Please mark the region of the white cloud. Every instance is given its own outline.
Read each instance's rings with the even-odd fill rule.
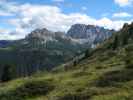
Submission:
[[[6,34],[0,34],[0,40],[13,40],[22,39],[22,36],[21,35],[17,35],[16,33],[16,35]]]
[[[0,40],[6,40],[4,39],[9,40],[13,40],[19,38],[20,35],[11,35],[10,30],[0,28]]]
[[[108,29],[112,29],[119,30],[121,27],[122,29],[123,24],[126,23],[130,23],[131,21],[130,19],[130,21],[116,20],[112,21],[112,20],[105,17],[101,19],[96,21],[96,25],[98,25],[104,27]]]
[[[8,23],[13,25],[17,27],[26,28],[30,28],[34,29],[37,28],[41,28],[45,27],[53,31],[63,31],[68,30],[69,27],[73,24],[78,23],[82,23],[87,24],[91,22],[92,24],[94,23],[94,19],[90,17],[85,14],[76,13],[66,14],[62,13],[61,9],[57,8],[59,7],[53,6],[48,6],[36,5],[24,4],[26,5],[19,6],[18,11],[15,13],[19,13],[18,18],[16,19],[10,19],[7,21]]]
[[[120,29],[125,22],[131,22],[129,21],[124,21],[120,20],[114,21],[105,17],[100,19],[96,19],[89,16],[85,14],[81,13],[74,13],[66,14],[61,11],[61,9],[55,6],[43,5],[37,5],[25,4],[21,5],[13,3],[7,4],[6,2],[6,10],[11,13],[18,16],[18,17],[6,20],[6,24],[7,23],[15,27],[15,29],[11,30],[6,34],[0,34],[0,37],[4,39],[15,39],[24,38],[29,32],[29,31],[33,30],[37,28],[46,28],[53,31],[67,31],[70,27],[72,25],[77,23],[88,24],[96,25],[105,27],[111,29],[116,29],[116,30]]]
[[[128,13],[124,12],[120,12],[118,13],[114,13],[112,17],[117,18],[121,18],[132,17],[132,15]]]
[[[117,4],[122,7],[131,5],[132,3],[133,5],[133,0],[114,0],[116,4]]]

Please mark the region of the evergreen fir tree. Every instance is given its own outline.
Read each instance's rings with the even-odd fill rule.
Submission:
[[[113,44],[113,50],[115,50],[118,46],[118,36],[115,36]]]
[[[88,48],[85,52],[85,58],[86,58],[90,56],[90,50]]]

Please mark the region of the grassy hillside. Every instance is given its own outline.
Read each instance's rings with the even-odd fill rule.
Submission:
[[[101,45],[91,52],[89,56],[83,59],[77,63],[73,65],[69,66],[60,66],[52,71],[53,72],[44,72],[38,73],[30,77],[27,77],[0,84],[0,100],[133,100],[133,45],[133,25],[126,25],[122,30],[113,36],[103,44]],[[115,37],[118,36],[118,38]]]

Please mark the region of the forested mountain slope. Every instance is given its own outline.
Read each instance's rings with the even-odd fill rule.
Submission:
[[[71,40],[70,38],[66,37],[64,33],[60,32],[52,32],[44,28],[45,29],[37,29],[33,31],[27,36],[24,39],[13,41],[9,44],[4,46],[2,45],[6,44],[8,44],[4,42],[4,44],[3,44],[2,40],[0,43],[1,45],[0,52],[0,70],[3,70],[4,66],[8,65],[17,69],[13,70],[17,73],[17,76],[26,76],[41,70],[50,70],[54,67],[61,64],[66,62],[70,60],[76,55],[84,50],[82,45]],[[1,74],[0,76],[1,78]]]

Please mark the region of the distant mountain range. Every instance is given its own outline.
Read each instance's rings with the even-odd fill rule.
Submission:
[[[8,46],[12,44],[13,42],[14,41],[4,40],[0,40],[0,47],[2,47],[3,48]]]
[[[33,31],[24,38],[24,39],[12,41],[0,41],[0,65],[3,66],[7,64],[11,65],[16,67],[17,72],[19,76],[22,76],[29,75],[40,70],[49,70],[56,66],[66,62],[72,60],[74,56],[78,55],[87,49],[91,47],[93,46],[91,45],[96,45],[99,43],[103,42],[103,41],[111,36],[113,32],[114,31],[106,29],[96,26],[79,24],[74,24],[67,33],[59,32],[54,32],[50,31],[45,28],[41,29],[37,29]]]

